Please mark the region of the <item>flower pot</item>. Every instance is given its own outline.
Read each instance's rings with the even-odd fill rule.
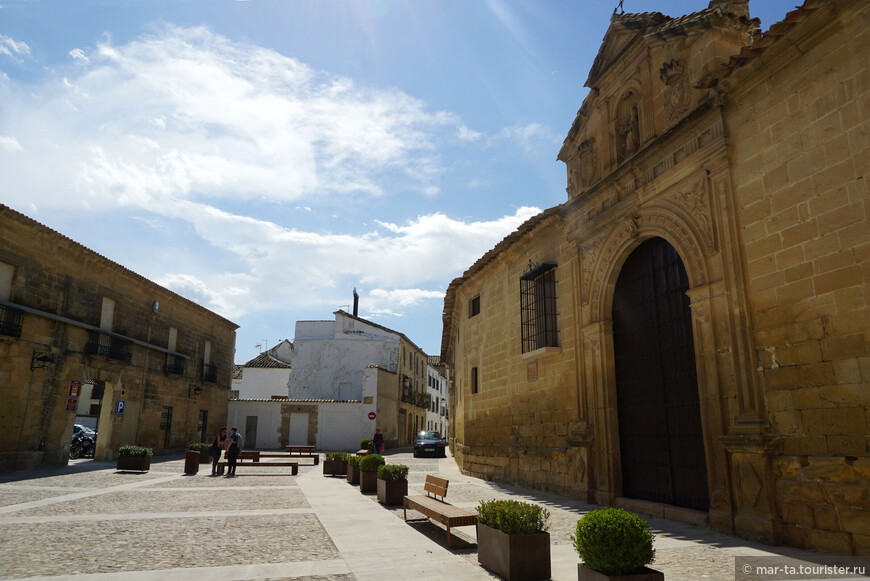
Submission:
[[[388,481],[377,478],[377,497],[379,502],[386,505],[403,505],[403,497],[407,495],[408,488],[408,484],[407,480],[394,480]]]
[[[210,455],[208,450],[204,450],[206,451],[200,451],[200,458],[199,460],[200,464],[207,464],[211,463],[212,459]]]
[[[550,555],[550,536],[547,532],[511,535],[477,522],[478,560],[480,564],[508,581],[530,581],[550,579],[551,574]]]
[[[360,470],[359,465],[355,466],[348,464],[346,474],[347,482],[351,484],[358,485],[360,481]]]
[[[624,575],[608,575],[593,570],[586,567],[582,564],[578,564],[578,581],[664,581],[664,574],[658,571],[644,567],[641,572]]]
[[[377,471],[360,471],[360,491],[364,493],[369,492],[367,493],[377,492]]]
[[[323,475],[340,475],[345,476],[347,472],[347,462],[340,460],[324,460],[323,465]]]
[[[117,470],[122,471],[138,471],[142,472],[150,470],[151,457],[147,456],[119,456],[117,462]]]

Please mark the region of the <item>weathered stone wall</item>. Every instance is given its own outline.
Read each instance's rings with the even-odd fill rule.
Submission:
[[[827,7],[814,13],[791,33],[790,42],[777,44],[733,78],[725,111],[726,127],[733,150],[733,176],[742,229],[752,330],[772,431],[782,437],[782,456],[776,459],[776,500],[789,543],[829,552],[870,554],[870,492],[867,467],[870,409],[870,152],[870,9],[863,3],[838,2],[839,15]]]
[[[199,410],[208,410],[207,437],[225,422],[236,325],[159,286],[6,207],[0,205],[0,260],[15,267],[9,302],[68,320],[55,320],[39,314],[24,312],[20,338],[0,335],[0,418],[11,437],[0,442],[0,468],[40,464],[65,464],[75,412],[65,411],[70,381],[106,381],[97,453],[109,459],[118,445],[134,442],[160,449],[181,449],[195,438]],[[130,363],[83,353],[90,338],[87,326],[99,328],[103,296],[116,300],[112,332],[166,350],[171,326],[179,329],[176,352],[187,356],[183,375],[164,373],[167,353],[134,344],[126,345],[132,355]],[[203,351],[206,340],[211,341],[211,364],[217,367],[217,381],[203,381]],[[168,444],[159,429],[163,405],[174,408]],[[47,352],[55,360],[42,369],[30,370],[33,352]],[[122,396],[127,405],[124,415],[110,413]],[[203,391],[196,397],[188,396],[190,385],[199,385]],[[153,312],[154,301],[160,302],[158,313]]]

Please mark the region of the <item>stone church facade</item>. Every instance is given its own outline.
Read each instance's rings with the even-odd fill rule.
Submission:
[[[529,220],[450,284],[445,300],[442,358],[452,367],[453,452],[466,473],[517,482],[598,503],[708,524],[714,529],[760,540],[847,554],[870,554],[870,347],[870,195],[870,5],[860,0],[809,0],[762,33],[746,2],[713,0],[706,9],[674,19],[658,13],[614,14],[586,83],[589,91],[558,156],[567,165],[568,201]]]

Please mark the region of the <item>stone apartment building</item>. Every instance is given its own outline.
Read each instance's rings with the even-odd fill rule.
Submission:
[[[121,444],[139,444],[154,448],[156,453],[182,450],[190,441],[204,441],[226,420],[236,325],[7,207],[0,204],[0,422],[6,435],[0,443],[0,470],[67,464],[70,440],[76,416],[92,415],[98,430],[96,456],[97,460],[113,460]]]
[[[557,157],[567,165],[568,201],[529,220],[450,284],[445,300],[442,358],[452,369],[451,399],[455,407],[453,452],[464,472],[510,480],[594,502],[703,523],[745,537],[844,554],[870,555],[870,458],[867,451],[870,415],[870,56],[870,4],[862,0],[809,0],[762,33],[746,1],[714,0],[705,9],[675,19],[658,13],[614,14],[587,80],[588,93]]]

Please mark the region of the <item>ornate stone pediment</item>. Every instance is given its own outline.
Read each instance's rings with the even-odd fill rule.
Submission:
[[[598,82],[603,73],[618,59],[632,42],[643,35],[649,27],[657,25],[668,18],[660,13],[654,13],[628,14],[614,14],[611,19],[611,25],[605,35],[598,53],[590,70],[585,86],[591,88],[598,86]]]

